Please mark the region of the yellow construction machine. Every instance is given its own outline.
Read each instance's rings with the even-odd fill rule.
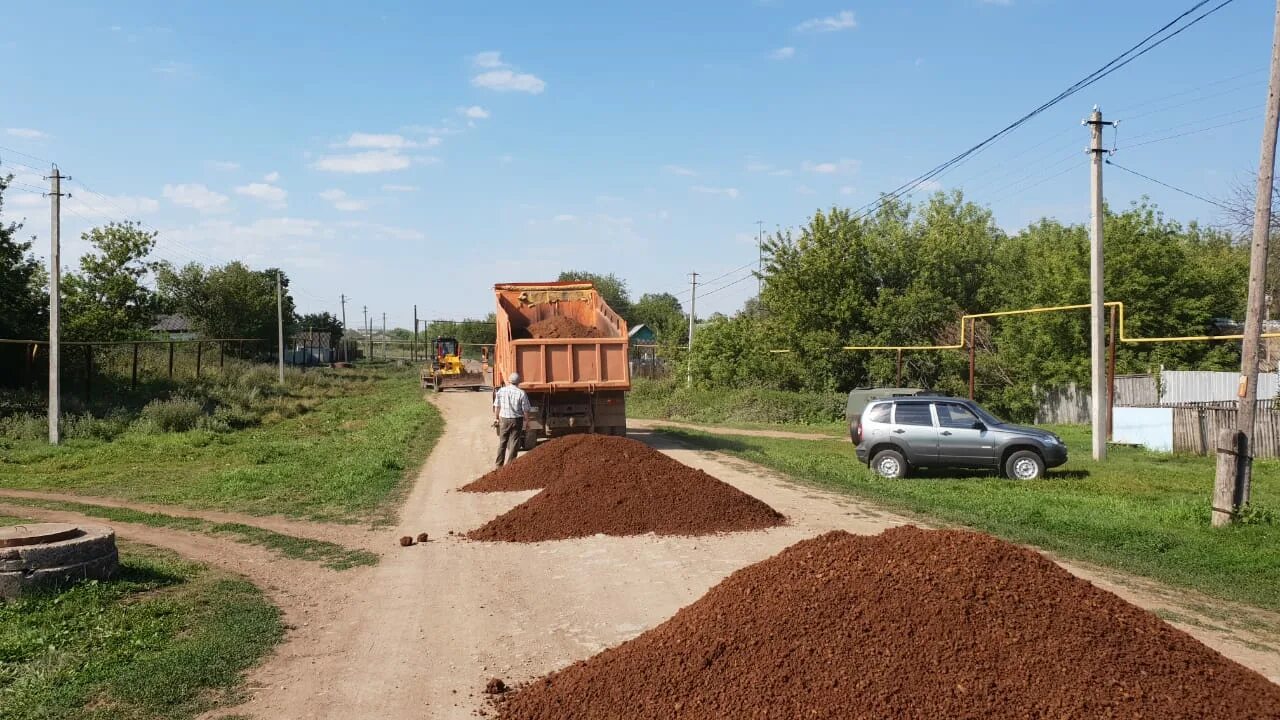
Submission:
[[[422,388],[434,388],[438,393],[447,388],[480,390],[486,386],[484,371],[468,370],[466,363],[461,356],[460,345],[456,338],[448,337],[437,337],[434,341],[431,363],[423,368],[422,377]]]

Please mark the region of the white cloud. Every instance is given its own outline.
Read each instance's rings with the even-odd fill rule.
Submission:
[[[506,67],[506,63],[501,60],[501,53],[498,51],[484,51],[476,54],[473,58],[473,64],[478,68],[495,68]]]
[[[857,24],[853,12],[845,10],[833,16],[811,19],[801,23],[795,28],[797,32],[833,32],[856,28]]]
[[[170,61],[151,69],[156,73],[173,76],[180,76],[191,75],[193,71],[189,64]]]
[[[331,189],[319,193],[319,196],[332,204],[338,211],[350,212],[364,210],[367,206],[364,202],[352,199],[344,191],[337,189]]]
[[[239,186],[234,189],[237,194],[253,198],[262,202],[273,208],[284,208],[288,192],[277,186],[266,183],[250,183],[243,186]]]
[[[795,48],[788,46],[779,48],[771,52],[769,56],[771,59],[778,60],[785,60],[793,58],[795,54]]]
[[[852,186],[843,186],[838,189],[841,195],[849,196],[856,193],[856,188]]]
[[[788,177],[792,175],[792,171],[788,169],[777,169],[769,172],[769,175],[774,176],[784,177]]]
[[[346,141],[335,146],[359,149],[398,150],[425,147],[434,147],[440,145],[442,141],[438,136],[432,136],[421,142],[412,140],[398,134],[382,134],[353,132]]]
[[[231,171],[238,170],[240,166],[239,162],[229,161],[209,161],[208,165],[214,169],[222,171]]]
[[[512,91],[539,94],[544,91],[546,84],[543,80],[532,74],[516,72],[509,69],[500,69],[481,73],[473,77],[471,81],[473,86],[504,92]]]
[[[559,223],[572,222],[577,220],[577,216],[570,214],[559,214],[554,217],[552,221]]]
[[[117,221],[121,214],[134,218],[156,212],[159,208],[159,203],[155,199],[144,196],[112,195],[101,196],[96,194],[84,192],[73,192],[70,198],[63,201],[62,207],[73,214],[102,218],[101,222]]]
[[[698,193],[724,196],[735,200],[739,195],[739,190],[736,188],[726,188],[712,187],[700,185],[691,186],[690,190]]]
[[[194,209],[202,213],[212,213],[219,212],[225,209],[228,200],[227,196],[209,189],[203,184],[194,183],[190,184],[165,185],[162,190],[162,196],[175,205]]]
[[[546,84],[543,80],[532,74],[519,72],[511,65],[501,60],[501,53],[497,51],[485,51],[473,56],[473,63],[476,68],[483,71],[472,77],[471,82],[473,86],[504,92],[512,91],[539,94],[544,91]]]
[[[22,208],[47,207],[48,200],[39,194],[19,189],[11,189],[9,193],[17,193],[5,197],[5,204],[14,208]]]
[[[385,172],[405,169],[411,165],[411,159],[396,152],[379,150],[339,155],[322,156],[312,163],[311,167],[322,171],[359,174]]]
[[[795,191],[799,194],[808,195],[816,194],[814,190],[806,185],[801,185],[796,187]]]
[[[933,193],[942,190],[943,188],[942,184],[938,181],[931,179],[922,182],[914,188],[912,192],[918,192]]]
[[[49,137],[46,133],[38,130],[27,128],[6,128],[6,134],[24,139],[33,140],[43,140]]]
[[[419,230],[358,221],[339,222],[340,227],[359,230],[362,237],[374,239],[385,238],[406,241],[418,241],[426,239],[426,235]]]
[[[665,165],[663,169],[667,172],[676,175],[693,177],[697,175],[697,172],[691,169],[682,166],[674,165]]]
[[[403,192],[401,193],[415,192],[419,190],[418,186],[399,184],[382,184],[382,190],[388,192]]]
[[[263,176],[263,181],[269,183],[274,183],[278,181],[280,177],[279,171],[273,171]]]
[[[745,170],[752,173],[767,172],[773,170],[773,166],[750,158],[745,165]]]
[[[808,161],[802,162],[802,169],[807,172],[823,174],[848,173],[856,171],[860,164],[857,160],[842,159],[834,162],[829,161],[816,163]]]
[[[458,112],[464,116],[471,119],[486,119],[490,117],[490,112],[484,108],[480,106],[473,105],[473,106],[459,108]]]

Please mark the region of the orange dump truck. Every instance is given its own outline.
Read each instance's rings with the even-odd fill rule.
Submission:
[[[493,385],[496,390],[513,372],[517,372],[534,408],[532,423],[525,429],[524,448],[530,450],[539,438],[581,432],[621,435],[626,433],[625,393],[631,388],[627,323],[607,305],[592,284],[579,282],[549,282],[496,284],[496,338]],[[558,337],[534,337],[544,326],[559,329]]]

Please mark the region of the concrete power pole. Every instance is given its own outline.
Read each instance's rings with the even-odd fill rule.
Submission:
[[[1256,416],[1257,380],[1265,299],[1269,236],[1272,214],[1272,190],[1277,143],[1277,127],[1280,122],[1280,2],[1276,3],[1266,118],[1261,144],[1260,161],[1257,181],[1245,326],[1243,331],[1241,377],[1238,388],[1239,401],[1234,442],[1225,447],[1219,447],[1218,452],[1234,452],[1235,463],[1219,462],[1214,495],[1212,519],[1215,527],[1231,523],[1242,504],[1250,501],[1254,426]],[[1235,478],[1224,478],[1234,468]],[[1226,432],[1218,441],[1230,439]]]
[[[62,195],[60,185],[62,177],[58,168],[55,164],[49,179],[51,183],[51,251],[49,263],[49,336],[48,421],[49,443],[57,445],[60,441],[60,202]]]
[[[344,294],[340,295],[341,312],[342,334],[340,340],[342,344],[342,358],[343,362],[347,362],[349,360],[347,350],[347,342],[345,338],[346,329],[345,310],[345,305],[347,301]]]
[[[388,339],[386,327],[386,315],[385,311],[382,315],[383,348],[384,349],[383,358],[385,361],[388,356]]]
[[[1103,121],[1101,112],[1095,107],[1087,123],[1091,128],[1091,221],[1090,284],[1091,314],[1090,321],[1091,337],[1090,354],[1091,358],[1092,454],[1095,461],[1105,460],[1107,453],[1107,403],[1104,285],[1103,227],[1104,221],[1103,186],[1103,127],[1112,123]]]
[[[696,293],[698,272],[690,272],[691,280],[691,299],[689,316],[688,339],[687,378],[687,385],[692,386],[693,370],[692,348],[694,335],[696,311]]]
[[[284,384],[284,340],[283,325],[282,302],[281,277],[279,269],[277,271],[276,285],[277,305],[278,335],[278,379],[280,384]]]
[[[362,331],[366,332],[366,342],[368,349],[367,357],[371,360],[372,358],[372,338],[370,330],[367,308],[367,304],[366,306],[362,306],[364,318],[362,322]]]

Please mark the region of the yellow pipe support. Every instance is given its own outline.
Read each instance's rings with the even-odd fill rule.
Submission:
[[[1090,303],[1034,308],[963,315],[960,320],[960,343],[945,345],[932,345],[842,346],[838,349],[845,351],[923,351],[956,350],[965,348],[965,331],[966,323],[976,319],[980,319],[1071,310],[1090,309]],[[1128,344],[1241,340],[1245,337],[1241,334],[1231,335],[1214,335],[1144,338],[1128,338],[1125,329],[1125,307],[1122,301],[1110,301],[1103,303],[1105,307],[1116,308],[1118,312],[1119,342]],[[1280,338],[1280,332],[1261,333],[1262,338]],[[781,354],[792,353],[791,349],[771,349],[770,353]]]

